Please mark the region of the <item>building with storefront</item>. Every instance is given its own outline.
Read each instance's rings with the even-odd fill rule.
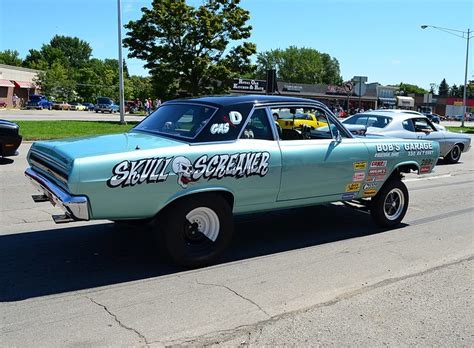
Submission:
[[[356,109],[360,106],[366,110],[377,108],[377,93],[375,89],[371,90],[367,89],[365,93],[359,97],[354,93],[356,92],[343,86],[320,84],[307,84],[283,82],[277,82],[278,90],[277,94],[287,96],[315,99],[324,103],[330,107],[339,106],[346,110],[349,109]],[[235,79],[232,84],[231,89],[231,93],[242,94],[265,94],[267,88],[266,81],[262,80],[242,79]]]
[[[4,102],[8,107],[12,107],[15,99],[18,107],[25,104],[30,94],[34,94],[38,92],[38,87],[35,82],[40,71],[36,70],[13,66],[0,64],[0,102]]]

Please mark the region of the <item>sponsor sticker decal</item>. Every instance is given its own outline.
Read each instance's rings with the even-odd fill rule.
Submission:
[[[424,165],[426,166],[421,166],[420,169],[420,174],[429,173],[431,169],[431,166],[429,165]]]
[[[354,193],[344,193],[341,198],[343,200],[350,200],[355,198],[356,196],[356,194]]]
[[[107,185],[112,188],[133,186],[144,183],[154,183],[166,181],[172,171],[176,176],[177,184],[185,189],[189,184],[197,181],[202,178],[208,180],[229,177],[242,178],[256,175],[263,177],[268,173],[270,156],[269,152],[244,152],[246,153],[225,154],[221,154],[210,156],[206,155],[202,155],[193,162],[188,158],[184,156],[180,156],[167,158],[163,157],[151,158],[143,159],[132,161],[125,160],[115,165],[112,170],[112,175],[107,181]]]
[[[364,190],[372,189],[376,188],[376,185],[378,184],[374,183],[366,183],[363,187]]]
[[[363,161],[358,161],[360,162],[354,162],[353,165],[354,170],[362,170],[366,169],[367,165],[367,162]]]
[[[354,173],[353,177],[353,181],[356,182],[364,181],[365,177],[365,172],[358,172]]]
[[[373,177],[367,177],[366,182],[374,182],[375,181],[375,177],[371,176]]]
[[[354,183],[354,182],[347,185],[346,186],[346,192],[356,192],[360,190],[361,184],[362,183]]]
[[[379,168],[375,169],[370,169],[368,173],[369,176],[376,176],[385,175],[386,173],[386,168]]]
[[[373,161],[370,163],[370,167],[386,167],[387,163],[387,161],[385,160],[375,160],[377,161]]]
[[[384,181],[385,181],[385,176],[383,175],[379,176],[377,176],[375,177],[375,181],[379,182]]]
[[[363,195],[364,197],[368,197],[376,195],[377,191],[376,189],[368,189],[363,191]]]

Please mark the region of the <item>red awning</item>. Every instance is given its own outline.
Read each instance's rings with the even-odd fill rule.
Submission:
[[[0,79],[0,87],[15,87],[15,86],[12,82],[8,80]]]
[[[19,81],[14,81],[16,87],[21,88],[31,89],[36,88],[35,84],[31,82]]]

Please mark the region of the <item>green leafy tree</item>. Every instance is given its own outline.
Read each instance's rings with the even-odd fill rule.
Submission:
[[[11,50],[7,49],[8,50],[0,51],[0,64],[4,64],[14,66],[21,66],[23,62],[23,61],[20,57],[19,52],[15,50]]]
[[[207,0],[197,8],[187,5],[185,0],[153,0],[151,8],[142,8],[142,17],[136,21],[130,21],[125,27],[129,30],[123,43],[130,49],[129,57],[134,57],[146,61],[145,67],[149,69],[152,76],[152,82],[156,94],[163,98],[172,97],[180,90],[188,91],[194,95],[225,92],[228,88],[231,79],[250,72],[253,68],[250,58],[256,51],[256,45],[245,40],[250,37],[252,27],[246,23],[249,19],[249,12],[239,7],[240,0]]]
[[[401,82],[398,87],[399,87],[399,91],[401,95],[416,94],[421,94],[428,93],[428,91],[416,85],[403,83]]]
[[[448,96],[450,94],[450,90],[449,86],[444,78],[441,82],[439,86],[438,93],[441,96]]]
[[[284,81],[297,83],[320,84],[318,83],[333,84],[339,84],[343,82],[340,73],[339,63],[336,58],[332,58],[329,54],[323,53],[311,48],[299,48],[295,46],[291,46],[284,50],[279,49],[262,52],[257,55],[257,74],[258,78],[265,78],[267,69],[274,68],[277,70],[277,77]]]
[[[65,67],[76,69],[85,65],[89,60],[92,53],[92,49],[88,43],[76,37],[72,37],[55,35],[48,44],[43,45],[40,50],[31,49],[25,59],[24,65],[28,67],[37,68],[43,68],[50,67],[55,63],[60,62]]]
[[[67,69],[62,65],[58,62],[54,62],[50,68],[45,71],[39,73],[36,81],[40,87],[43,93],[49,96],[54,100],[62,100],[66,101],[75,99],[76,93],[75,89],[76,83],[70,76]]]
[[[455,84],[453,84],[451,88],[449,90],[449,94],[446,95],[452,97],[462,97],[463,90],[462,92],[461,88],[462,86],[459,87]]]

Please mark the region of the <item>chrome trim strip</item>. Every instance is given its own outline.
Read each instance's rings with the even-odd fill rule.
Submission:
[[[90,220],[88,205],[88,199],[84,196],[75,196],[71,195],[39,173],[30,168],[28,168],[25,172],[26,177],[30,179],[31,182],[38,190],[46,195],[53,206],[58,205],[68,215],[75,220]]]

